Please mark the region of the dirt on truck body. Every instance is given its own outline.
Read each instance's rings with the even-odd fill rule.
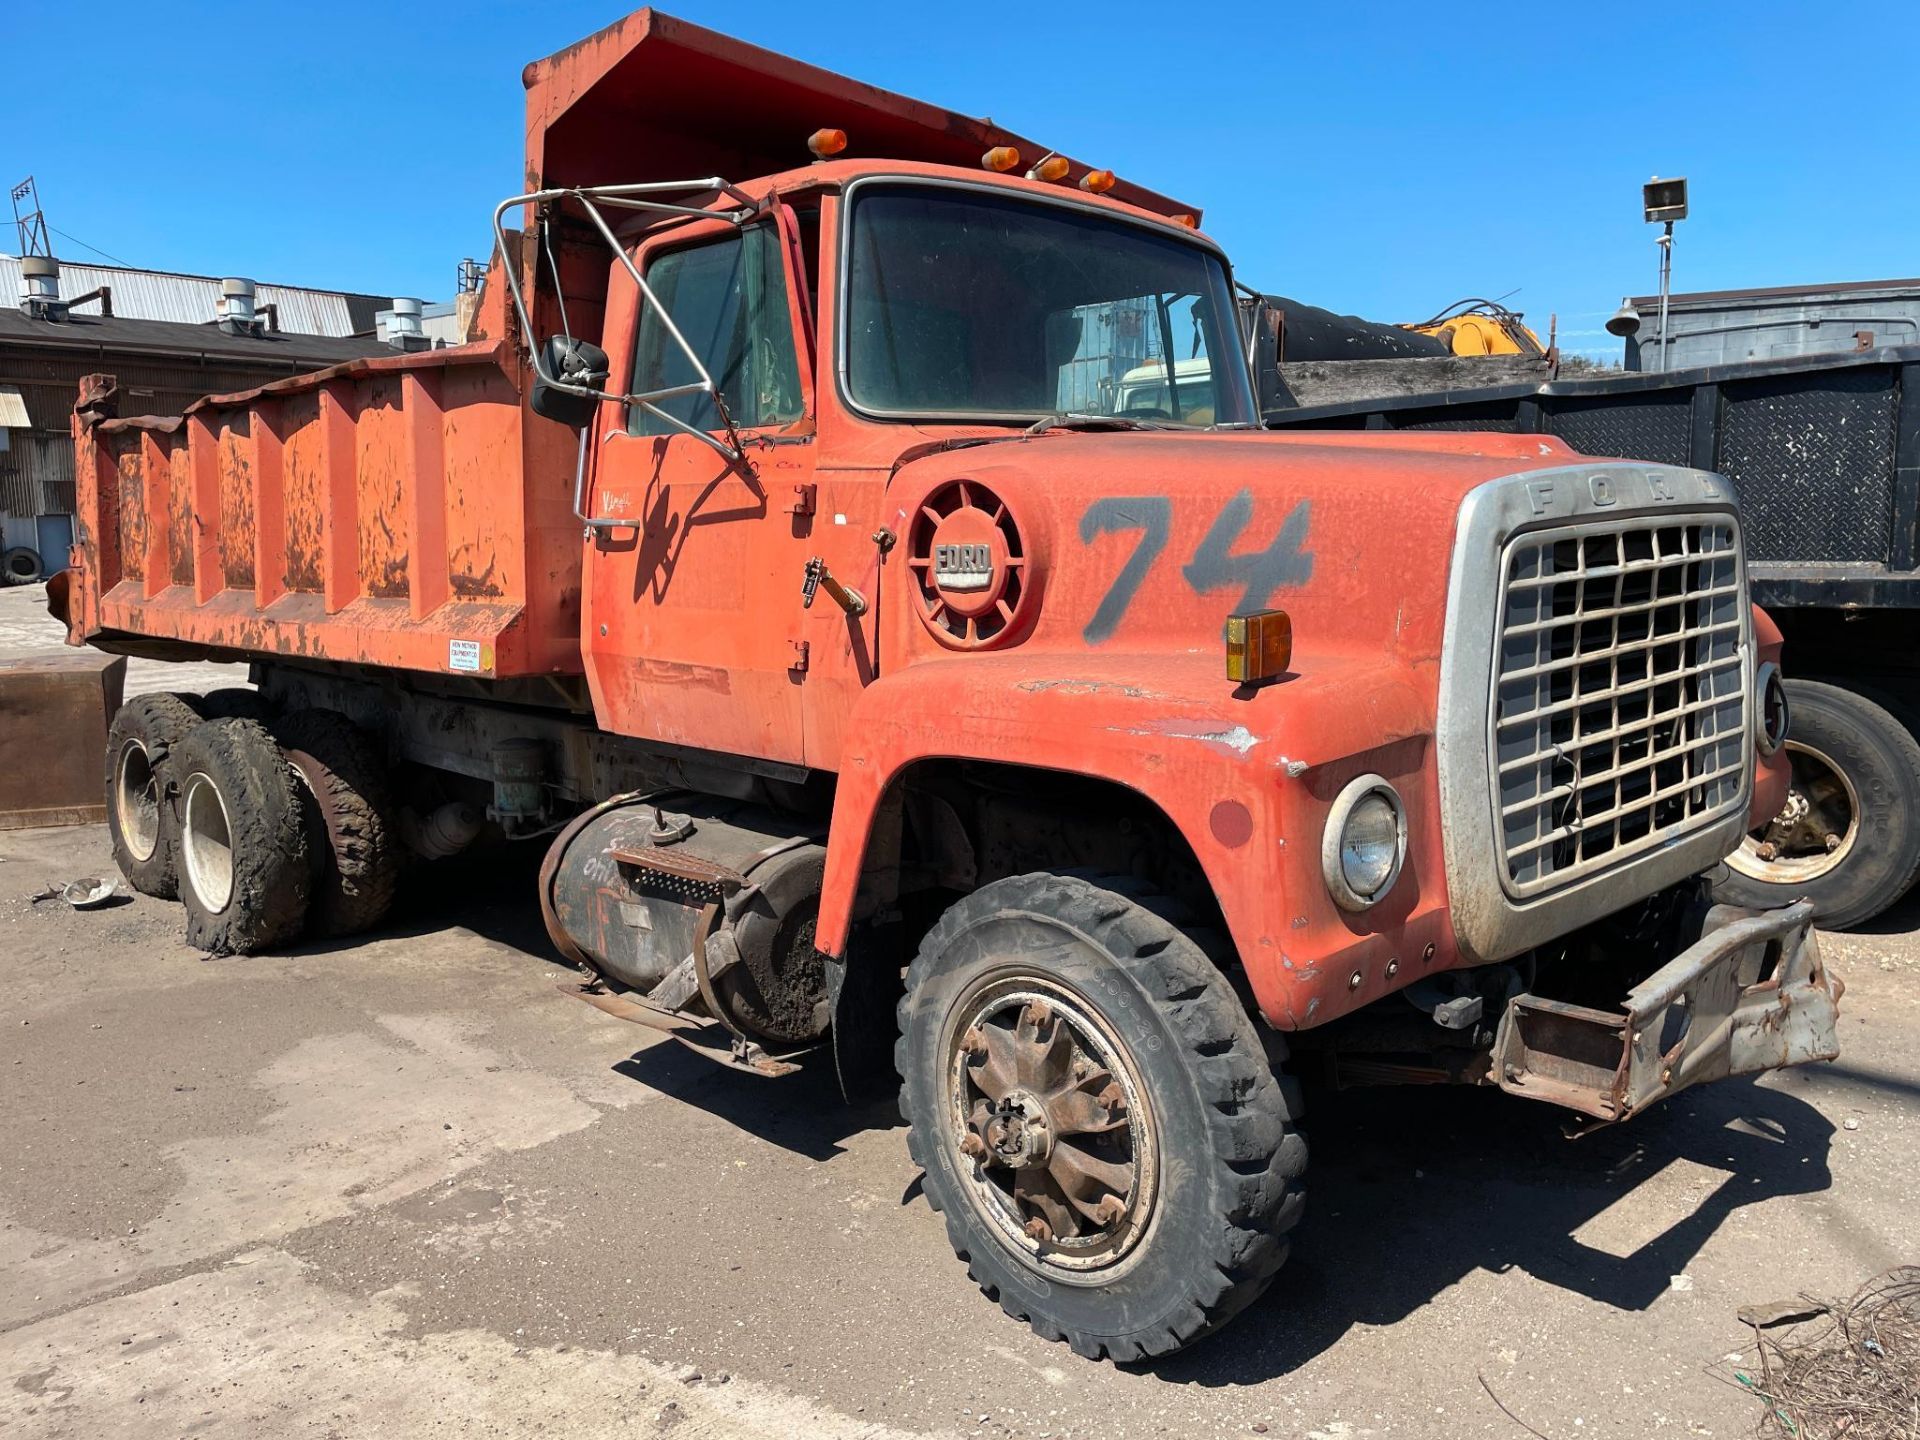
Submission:
[[[1694,469],[1589,459],[1541,436],[1276,434],[1260,431],[1228,263],[1187,206],[1009,133],[643,11],[528,69],[527,193],[507,200],[474,343],[364,362],[197,404],[180,418],[121,416],[102,376],[77,411],[81,540],[66,608],[72,641],[145,655],[250,659],[259,697],[150,698],[116,718],[105,768],[116,853],[141,889],[180,895],[198,944],[241,951],[376,925],[408,858],[534,837],[547,848],[537,899],[582,1000],[761,1076],[834,1063],[850,1085],[891,1053],[927,1194],[983,1289],[1041,1333],[1117,1359],[1170,1353],[1223,1323],[1270,1283],[1305,1202],[1298,1066],[1346,1083],[1490,1083],[1608,1124],[1700,1081],[1833,1055],[1838,984],[1822,967],[1805,904],[1765,912],[1710,905],[1702,879],[1781,798],[1780,733],[1753,688],[1780,639],[1748,601],[1738,517],[1720,478]]]

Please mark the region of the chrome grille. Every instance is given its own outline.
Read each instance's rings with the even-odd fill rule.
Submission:
[[[1518,899],[1539,895],[1677,838],[1728,812],[1743,798],[1748,754],[1743,639],[1746,624],[1735,525],[1717,515],[1576,526],[1521,534],[1505,548],[1490,721],[1494,801],[1507,890]]]

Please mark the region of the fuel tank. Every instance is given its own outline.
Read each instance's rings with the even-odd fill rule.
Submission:
[[[559,833],[542,868],[541,897],[549,934],[564,954],[655,1009],[718,1020],[735,1032],[771,1046],[805,1044],[824,1036],[829,1023],[824,956],[813,946],[826,851],[818,836],[797,829],[794,816],[721,798],[678,792],[670,795],[618,797],[587,812]]]

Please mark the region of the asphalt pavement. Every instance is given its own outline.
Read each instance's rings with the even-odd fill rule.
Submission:
[[[1394,1435],[1748,1435],[1759,1414],[1726,1360],[1749,1338],[1735,1309],[1800,1293],[1839,1294],[1916,1252],[1913,1197],[1920,1174],[1920,904],[1910,901],[1870,935],[1822,937],[1847,984],[1839,1062],[1696,1090],[1626,1126],[1568,1142],[1552,1110],[1492,1092],[1406,1088],[1314,1097],[1309,1212],[1274,1290],[1218,1337],[1151,1367],[1087,1363],[1006,1318],[971,1285],[922,1195],[890,1100],[847,1105],[821,1066],[775,1082],[723,1071],[667,1040],[572,1001],[532,904],[533,852],[447,862],[415,873],[390,924],[373,940],[212,961],[185,947],[178,907],[137,896],[88,913],[32,898],[50,882],[114,873],[101,827],[0,833],[0,1437],[490,1435],[742,1437]],[[0,649],[49,632],[0,596]]]

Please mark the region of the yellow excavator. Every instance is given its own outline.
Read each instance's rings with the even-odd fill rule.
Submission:
[[[1455,356],[1468,357],[1507,355],[1542,356],[1546,351],[1536,334],[1522,322],[1522,317],[1494,301],[1474,298],[1458,301],[1427,321],[1399,327],[1440,340]]]

